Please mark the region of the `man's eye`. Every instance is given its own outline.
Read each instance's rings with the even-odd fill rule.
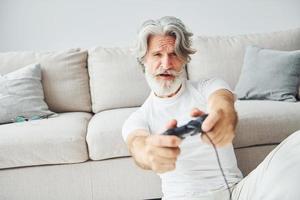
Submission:
[[[175,53],[171,53],[171,56],[176,57],[177,57],[177,54]]]
[[[162,54],[159,53],[155,53],[157,54],[153,54],[153,56],[158,57]]]

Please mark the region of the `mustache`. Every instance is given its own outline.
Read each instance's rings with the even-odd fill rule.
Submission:
[[[166,70],[161,67],[153,74],[153,76],[157,76],[163,74],[165,74],[175,76],[179,76],[184,70],[184,69],[183,67],[180,71],[176,71],[172,69],[173,70]]]

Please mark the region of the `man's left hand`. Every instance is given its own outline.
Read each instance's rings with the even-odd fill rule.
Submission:
[[[234,97],[232,93],[227,90],[221,89],[211,94],[208,100],[208,116],[205,120],[202,125],[202,129],[206,134],[201,134],[202,140],[206,143],[210,144],[212,141],[217,147],[221,147],[226,145],[232,143],[235,135],[235,130],[237,122],[237,114],[234,108]],[[191,116],[194,117],[200,116],[205,113],[197,108],[194,108],[191,112]],[[212,139],[210,142],[209,138]]]

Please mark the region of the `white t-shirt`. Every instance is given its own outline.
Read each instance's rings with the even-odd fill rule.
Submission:
[[[191,197],[200,197],[217,190],[226,189],[226,185],[218,164],[216,155],[212,146],[202,142],[200,135],[198,134],[184,139],[180,145],[181,152],[176,162],[176,169],[172,171],[160,174],[162,182],[162,190],[164,195],[164,199],[177,199]],[[176,95],[169,98],[159,98],[152,92],[142,106],[127,119],[123,126],[122,135],[125,141],[128,135],[133,131],[137,129],[144,129],[148,130],[150,134],[159,134],[165,131],[166,124],[172,119],[176,119],[179,126],[184,125],[193,118],[189,116],[192,108],[197,107],[206,113],[207,101],[210,94],[219,89],[226,89],[231,91],[227,83],[219,79],[209,79],[198,82],[185,81],[180,90]],[[237,166],[236,159],[232,144],[218,149],[221,164],[228,182],[231,187],[242,179],[242,175]]]

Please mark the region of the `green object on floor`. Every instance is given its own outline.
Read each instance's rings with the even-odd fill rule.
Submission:
[[[27,118],[23,116],[17,116],[14,121],[15,122],[21,122],[35,120],[42,119],[42,117],[40,116],[34,116],[30,118]]]

